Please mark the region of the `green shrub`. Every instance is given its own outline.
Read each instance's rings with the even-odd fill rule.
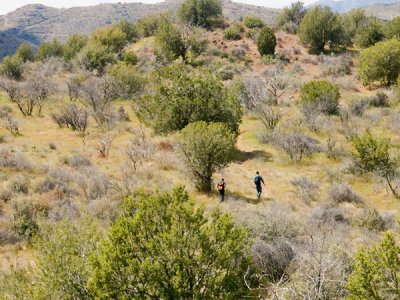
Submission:
[[[138,71],[136,67],[135,67],[130,64],[119,62],[119,63],[107,69],[107,74],[115,78],[115,82],[120,92],[122,98],[131,99],[134,95],[138,95],[143,90],[145,86],[147,81],[145,77]]]
[[[23,69],[23,59],[20,57],[15,55],[11,57],[8,56],[4,57],[3,62],[1,66],[1,72],[6,76],[9,78],[18,80],[22,77]]]
[[[125,33],[126,40],[130,43],[132,43],[138,41],[140,35],[137,26],[129,22],[125,19],[124,18],[117,26],[123,31],[121,32]]]
[[[256,40],[258,36],[258,31],[255,29],[251,29],[245,32],[245,37],[250,38],[248,39]]]
[[[15,53],[15,56],[19,57],[24,61],[22,62],[33,61],[34,59],[34,53],[32,47],[32,46],[25,42],[23,42],[18,48]]]
[[[276,19],[276,23],[279,27],[287,32],[292,33],[296,33],[298,29],[298,27],[304,17],[306,13],[306,10],[303,2],[298,1],[293,3],[292,3],[290,7],[285,7],[282,12]]]
[[[222,0],[186,0],[179,6],[177,14],[180,20],[186,23],[190,23],[197,26],[201,26],[210,27],[210,19],[217,18],[222,16]]]
[[[88,41],[88,37],[85,35],[72,34],[68,39],[65,44],[64,47],[64,57],[66,61],[70,61],[70,60],[74,59],[81,50],[86,45]]]
[[[124,56],[124,61],[126,64],[135,65],[136,65],[138,61],[138,57],[137,56],[133,51],[128,51],[130,52],[126,52]]]
[[[45,42],[40,45],[37,50],[36,57],[35,55],[35,60],[43,61],[44,60],[51,57],[63,57],[64,53],[64,45],[59,42],[55,39],[54,38],[52,42]]]
[[[330,8],[327,6],[323,8],[319,5],[314,8],[309,10],[304,17],[300,24],[298,33],[300,38],[300,42],[306,47],[309,47],[310,53],[319,53],[323,51],[325,46],[334,47],[342,43],[343,31],[338,15],[332,12]]]
[[[355,42],[359,47],[363,48],[367,48],[374,45],[378,42],[383,40],[384,37],[382,25],[380,23],[377,19],[373,19],[368,22],[368,23],[364,28],[357,33]]]
[[[252,16],[246,15],[243,21],[246,27],[251,28],[261,28],[265,25],[261,18],[256,16]]]
[[[338,112],[340,94],[338,85],[333,84],[325,80],[319,81],[311,81],[303,85],[301,89],[301,93],[300,97],[303,105],[304,106],[310,105],[312,108],[317,110],[326,114],[334,114]]]
[[[99,45],[103,46],[108,48],[110,52],[117,54],[121,52],[128,42],[126,38],[126,34],[122,30],[122,29],[115,24],[113,24],[106,26],[97,28],[91,35],[88,43]]]
[[[239,40],[243,37],[241,35],[243,31],[241,25],[236,25],[240,23],[234,23],[231,27],[223,31],[224,37],[230,40]]]
[[[276,39],[276,37],[274,33],[271,29],[266,26],[262,30],[259,36],[258,35],[257,44],[258,50],[261,56],[268,55],[274,55],[275,51],[275,48],[277,44]]]
[[[387,24],[385,33],[385,37],[388,39],[397,38],[395,39],[400,40],[400,17],[396,17],[393,19]]]
[[[139,98],[135,102],[136,112],[140,119],[152,127],[159,133],[168,133],[173,131],[180,130],[190,123],[200,121],[225,123],[232,131],[237,132],[242,114],[240,107],[240,103],[237,98],[229,93],[220,80],[214,77],[211,72],[203,71],[201,73],[189,72],[182,66],[173,66],[165,68],[160,68],[153,73],[154,91]]]
[[[371,231],[375,231],[379,232],[385,230],[385,225],[384,221],[382,217],[376,209],[365,209],[364,211],[363,209],[361,214],[355,218],[354,223],[359,226],[367,229]]]
[[[389,106],[389,98],[387,94],[383,92],[377,92],[376,94],[370,97],[369,97],[368,101],[371,106],[378,107],[385,107]]]
[[[370,85],[378,82],[382,85],[391,86],[389,85],[395,84],[400,73],[400,41],[394,40],[389,40],[384,42],[380,42],[362,52],[359,59],[359,74],[365,85]]]
[[[31,200],[24,199],[18,200],[14,202],[13,206],[14,218],[14,226],[15,230],[18,235],[28,237],[32,237],[37,230],[38,226],[35,219],[35,214],[32,202]]]
[[[80,56],[80,62],[87,70],[92,71],[96,70],[100,73],[104,73],[106,66],[110,64],[115,63],[116,59],[114,54],[110,50],[108,47],[101,45],[91,43],[85,46],[82,50]]]
[[[180,132],[178,145],[182,153],[184,163],[193,177],[197,190],[204,192],[210,192],[212,188],[212,175],[218,170],[227,166],[233,160],[236,149],[236,134],[232,132],[226,125],[219,123],[212,123],[208,124],[202,121],[189,124]]]

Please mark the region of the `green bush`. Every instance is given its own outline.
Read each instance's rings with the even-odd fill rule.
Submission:
[[[300,42],[306,47],[309,47],[310,53],[319,53],[323,51],[325,46],[332,48],[341,44],[343,35],[343,29],[339,18],[337,14],[333,13],[329,7],[316,6],[316,7],[308,11],[300,24],[298,33],[300,38]]]
[[[15,56],[19,57],[24,61],[22,62],[33,61],[34,59],[34,53],[32,47],[28,43],[24,42],[23,42],[18,48],[15,53]]]
[[[91,35],[89,39],[89,43],[95,44],[107,47],[110,51],[117,54],[121,52],[128,42],[126,38],[126,34],[122,30],[121,28],[114,24],[106,26],[97,28]]]
[[[130,52],[126,52],[124,56],[124,61],[126,64],[135,65],[136,65],[138,61],[138,57],[137,56],[133,51],[128,51]]]
[[[277,45],[275,33],[270,29],[266,25],[262,30],[259,36],[258,35],[257,44],[258,50],[261,56],[268,55],[274,55],[276,46]]]
[[[298,1],[293,3],[292,3],[290,7],[285,7],[282,12],[276,19],[276,23],[279,27],[287,32],[292,33],[296,33],[298,29],[299,25],[304,17],[307,11],[306,10],[303,2]]]
[[[374,45],[378,42],[383,40],[384,37],[382,25],[380,23],[376,18],[369,20],[368,24],[361,31],[360,29],[357,35],[356,34],[356,39],[355,41],[358,46],[362,48],[367,48]]]
[[[15,56],[10,57],[8,56],[4,57],[3,62],[1,66],[1,72],[6,76],[9,78],[18,80],[22,77],[23,69],[23,59],[19,56],[13,55]]]
[[[38,48],[35,58],[35,60],[43,61],[44,60],[51,57],[63,57],[64,53],[64,45],[59,42],[55,39],[54,38],[52,42],[45,42],[41,44]]]
[[[235,22],[237,23],[232,24],[231,27],[223,31],[225,38],[232,40],[240,40],[242,37],[242,33],[244,30],[243,26],[239,23]]]
[[[75,58],[78,53],[80,52],[83,47],[85,47],[88,41],[88,37],[85,35],[72,34],[68,39],[65,44],[64,47],[64,57],[66,61],[69,61]]]
[[[382,85],[389,86],[396,83],[398,77],[400,72],[400,41],[394,40],[389,40],[384,42],[380,42],[362,52],[359,59],[359,74],[365,85],[370,85],[378,82]]]
[[[265,25],[261,18],[256,16],[252,16],[246,15],[243,21],[246,27],[251,28],[261,28]]]
[[[103,73],[108,65],[116,62],[115,54],[111,52],[109,48],[105,46],[91,43],[86,45],[82,50],[80,54],[80,62],[87,70],[92,71],[97,70],[99,73]]]
[[[201,26],[210,27],[210,18],[217,18],[222,16],[222,0],[185,0],[180,6],[177,13],[180,20],[186,23],[190,23],[197,26]]]
[[[121,92],[121,96],[127,99],[131,99],[134,95],[138,95],[144,88],[146,84],[146,79],[135,67],[130,64],[120,62],[107,70],[107,74],[115,78],[115,82]]]
[[[149,14],[144,17],[139,19],[136,24],[137,29],[141,37],[146,37],[153,36],[155,33],[159,23],[162,18],[169,17],[164,14]]]
[[[13,204],[14,222],[14,227],[17,234],[21,236],[28,237],[32,237],[37,230],[38,226],[35,219],[35,213],[33,207],[32,200],[22,199],[24,200],[18,200]]]
[[[184,163],[193,177],[197,190],[204,192],[210,192],[212,188],[212,175],[218,170],[227,166],[233,160],[236,149],[236,134],[232,132],[225,124],[219,123],[212,123],[208,124],[203,121],[191,123],[182,130],[178,139],[178,144],[182,154]]]
[[[308,106],[309,104],[312,108],[317,110],[326,114],[334,114],[338,112],[340,93],[338,85],[333,84],[325,80],[319,81],[311,81],[303,85],[301,89],[301,95],[300,95],[303,106]]]
[[[395,39],[400,40],[400,17],[396,17],[393,19],[387,24],[385,32],[385,37],[388,39],[397,38]]]
[[[209,72],[204,70],[200,73],[192,72],[187,71],[183,66],[172,66],[165,68],[161,68],[153,73],[154,91],[136,99],[135,104],[136,112],[140,119],[152,127],[159,133],[167,133],[183,129],[190,123],[200,121],[225,123],[233,131],[237,133],[242,114],[239,102],[237,98],[229,93],[220,80],[216,78]]]
[[[246,30],[245,35],[246,37],[252,39],[252,40],[256,40],[256,39],[258,36],[258,31],[255,29],[251,29],[247,31]]]
[[[132,43],[138,41],[140,36],[139,31],[136,25],[133,24],[124,19],[117,25],[125,35],[126,39],[129,43]]]

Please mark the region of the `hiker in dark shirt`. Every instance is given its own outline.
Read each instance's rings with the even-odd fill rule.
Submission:
[[[224,196],[226,185],[225,180],[224,182],[224,178],[223,177],[219,183],[218,182],[217,188],[219,191],[221,196],[220,201],[221,204],[224,200]]]
[[[254,179],[254,184],[255,182],[258,198],[259,200],[261,195],[262,191],[262,188],[261,183],[265,186],[264,180],[263,180],[262,176],[260,176],[258,171],[257,170],[256,175]]]

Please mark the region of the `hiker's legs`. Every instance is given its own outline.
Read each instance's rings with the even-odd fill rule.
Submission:
[[[260,198],[262,191],[262,187],[260,186],[255,187],[257,188],[257,192],[258,198]]]
[[[224,191],[220,191],[221,199],[220,198],[220,202],[221,204],[224,200]]]

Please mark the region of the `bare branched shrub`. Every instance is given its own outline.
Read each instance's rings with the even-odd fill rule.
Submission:
[[[273,131],[281,120],[282,119],[282,115],[279,111],[279,110],[273,108],[273,107],[266,105],[262,105],[257,108],[257,113],[259,116],[262,123],[267,131]]]
[[[285,151],[293,161],[301,161],[305,156],[309,156],[320,151],[320,145],[319,141],[313,138],[303,134],[299,132],[291,133],[274,132],[272,135],[271,143]]]
[[[364,113],[368,108],[369,106],[369,102],[365,100],[361,99],[357,100],[355,100],[351,102],[350,107],[350,112],[354,115],[360,117],[362,117]]]
[[[19,171],[26,170],[30,170],[32,169],[32,165],[30,163],[23,155],[18,152],[13,151],[9,148],[5,147],[0,147],[0,168],[10,168]]]
[[[232,49],[232,54],[233,56],[238,58],[242,58],[244,57],[246,53],[246,49],[242,48],[244,47],[238,46],[233,48]]]
[[[325,149],[327,157],[331,159],[337,159],[339,156],[344,155],[345,155],[345,149],[344,151],[343,146],[342,144],[340,149],[337,148],[337,140],[330,135],[328,135],[328,137],[326,141],[326,149]]]
[[[6,106],[2,106],[1,108],[0,106],[0,126],[8,130],[11,134],[16,135],[18,135],[19,131],[19,125],[17,121],[14,118],[12,114],[12,110],[10,107]]]
[[[88,210],[97,218],[108,224],[111,222],[114,222],[121,212],[120,205],[121,205],[120,201],[116,201],[111,199],[108,197],[101,197],[96,199],[89,202],[88,205]]]
[[[0,245],[10,245],[14,244],[20,240],[21,239],[17,234],[15,231],[12,217],[11,217],[4,216],[0,217]]]
[[[378,107],[384,107],[389,106],[389,98],[387,94],[383,92],[377,92],[375,95],[370,97],[369,99],[369,103],[371,106]]]
[[[318,182],[311,180],[304,176],[301,177],[296,177],[291,180],[291,183],[295,190],[294,190],[296,194],[297,194],[299,198],[306,202],[316,201],[319,193],[320,184]]]
[[[65,126],[72,129],[74,131],[78,131],[83,134],[86,130],[88,125],[88,117],[89,115],[86,109],[80,108],[75,104],[70,104],[69,106],[63,107],[59,109],[58,113],[52,113],[52,119],[61,127]]]
[[[339,133],[340,133],[348,140],[352,140],[357,132],[357,128],[358,128],[357,124],[354,120],[350,111],[350,110],[343,108],[342,107],[339,111],[339,115],[342,126],[343,127],[339,129]]]
[[[112,143],[114,139],[114,135],[105,134],[98,138],[98,144],[96,148],[100,153],[101,157],[106,158],[108,157],[111,147]]]
[[[302,105],[301,110],[304,116],[304,122],[307,128],[316,133],[322,131],[326,130],[330,130],[331,126],[331,123],[329,118],[323,114],[322,114],[320,110],[316,109],[315,106],[305,103],[306,104]]]
[[[69,97],[71,101],[75,101],[76,100],[80,97],[81,93],[82,84],[86,77],[85,74],[75,74],[77,75],[70,76],[68,77],[67,82],[67,88]]]
[[[90,159],[88,157],[78,153],[75,153],[68,157],[65,162],[69,165],[69,166],[78,168],[83,167],[87,167],[92,165],[92,163]]]
[[[250,252],[253,258],[253,261],[256,265],[260,271],[263,276],[269,280],[273,281],[278,280],[285,274],[287,269],[295,255],[294,251],[291,246],[287,243],[283,241],[279,241],[272,243],[268,243],[260,239],[256,239],[250,249]]]
[[[87,201],[89,201],[103,197],[108,194],[111,187],[111,184],[107,176],[95,168],[93,167],[87,167],[89,168],[80,169],[75,178],[77,184],[81,190]]]
[[[266,99],[270,96],[265,83],[262,78],[258,77],[253,77],[251,78],[245,78],[242,83],[241,93],[240,91],[239,99],[242,105],[243,106],[249,109],[252,109],[259,106],[264,103]]]
[[[322,54],[318,56],[318,60],[321,64],[322,75],[323,74],[324,75],[341,76],[351,74],[351,69],[353,66],[353,58],[351,55],[347,54],[343,54],[335,56],[333,55],[330,56]]]
[[[12,190],[8,188],[3,188],[5,189],[0,190],[0,199],[4,201],[5,202],[10,201],[13,195],[13,194]]]
[[[330,200],[334,203],[342,203],[346,202],[348,203],[363,204],[364,202],[363,198],[358,194],[354,192],[350,186],[344,183],[335,183],[330,186],[328,190],[328,196]]]
[[[390,114],[388,124],[387,122],[386,126],[393,131],[399,131],[400,129],[400,112],[394,112]]]
[[[58,199],[63,199],[67,196],[73,195],[73,191],[69,186],[73,180],[71,175],[67,169],[59,168],[51,170],[47,173],[45,177],[36,187],[36,191],[39,193],[45,193],[51,191],[55,191],[55,194]]]
[[[156,147],[151,138],[147,136],[144,130],[141,127],[137,132],[137,133],[134,139],[132,139],[130,145],[127,147],[125,152],[133,166],[134,170],[136,170],[138,165],[149,158],[154,154]]]
[[[129,115],[125,112],[125,110],[123,106],[120,106],[117,113],[117,120],[121,122],[125,121],[128,122],[130,121]]]
[[[329,226],[334,226],[338,223],[346,223],[347,221],[344,215],[343,210],[342,208],[332,205],[324,205],[326,206],[318,207],[313,210],[311,217],[312,219],[317,221],[317,222],[325,224]]]
[[[285,71],[283,64],[279,63],[272,67],[274,68],[268,69],[265,73],[265,80],[268,90],[270,94],[274,99],[278,99],[285,93],[286,89],[289,84],[289,79]]]
[[[112,111],[112,101],[118,97],[118,93],[117,86],[114,79],[108,76],[98,77],[92,76],[85,81],[82,87],[82,96],[81,96],[83,104],[89,108],[94,118],[98,125],[101,125],[107,123],[113,123],[115,120],[115,115]]]

